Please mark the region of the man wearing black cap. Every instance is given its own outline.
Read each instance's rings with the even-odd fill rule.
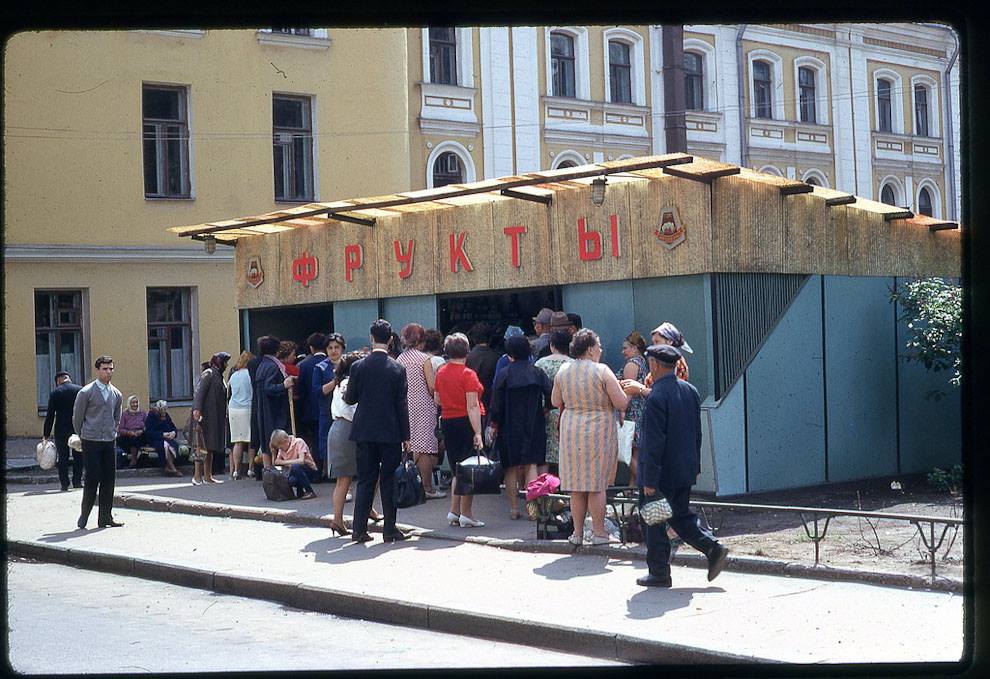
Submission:
[[[69,462],[70,450],[68,446],[68,437],[73,434],[73,409],[76,396],[82,387],[73,383],[70,374],[65,371],[58,371],[54,377],[56,387],[50,393],[44,425],[43,440],[50,439],[54,425],[54,437],[57,453],[57,468],[62,492],[69,490]],[[83,453],[72,450],[72,487],[82,488]]]
[[[654,384],[643,410],[637,481],[640,491],[640,506],[656,499],[658,490],[668,500],[673,513],[668,522],[685,542],[705,554],[708,559],[708,581],[713,580],[724,568],[728,549],[718,543],[709,531],[702,529],[698,518],[689,508],[690,491],[700,471],[701,429],[700,396],[692,385],[676,377],[675,368],[681,356],[677,348],[670,345],[651,345],[646,352]],[[647,546],[647,563],[649,574],[636,580],[638,585],[671,588],[669,559],[671,546],[664,525],[650,526],[644,524],[644,534]]]

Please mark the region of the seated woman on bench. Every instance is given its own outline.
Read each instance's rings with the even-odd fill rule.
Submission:
[[[178,452],[177,431],[176,426],[167,412],[167,401],[159,400],[152,407],[145,420],[145,438],[146,444],[154,448],[158,455],[163,475],[177,477],[182,475],[174,463]]]
[[[275,456],[273,462],[274,466],[288,466],[289,483],[296,491],[297,499],[311,499],[317,497],[310,484],[319,477],[318,468],[307,445],[302,438],[292,436],[280,429],[275,429],[271,434],[270,445],[271,453]]]

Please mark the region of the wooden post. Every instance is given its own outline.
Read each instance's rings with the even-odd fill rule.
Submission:
[[[294,390],[294,385],[287,388],[287,393],[289,405],[291,431],[292,435],[296,436],[296,429],[294,405],[294,400],[293,396]]]

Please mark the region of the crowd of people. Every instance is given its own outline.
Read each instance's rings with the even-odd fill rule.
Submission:
[[[558,474],[562,491],[569,493],[573,532],[567,540],[576,545],[584,544],[586,517],[591,519],[591,545],[613,542],[605,526],[606,489],[616,481],[620,426],[624,420],[634,423],[628,467],[634,483],[642,489],[641,503],[661,489],[674,510],[667,532],[651,526],[645,531],[651,575],[640,584],[669,587],[670,538],[676,534],[709,556],[711,578],[721,569],[725,551],[699,524],[688,508],[688,493],[700,470],[700,398],[688,381],[687,342],[674,324],[663,322],[652,331],[650,346],[636,330],[626,336],[622,346],[623,365],[614,372],[601,360],[603,349],[598,333],[581,325],[580,315],[544,308],[532,319],[535,335],[529,338],[519,325],[476,323],[465,332],[447,334],[410,322],[396,332],[384,318],[369,327],[369,345],[350,353],[341,334],[311,333],[302,352],[293,342],[266,335],[257,340],[255,353],[243,351],[228,370],[231,354],[217,351],[206,364],[196,383],[192,411],[184,433],[193,463],[192,485],[221,483],[225,452],[229,450],[229,480],[262,479],[265,469],[284,469],[298,500],[318,497],[314,486],[334,478],[331,530],[356,542],[369,542],[368,522],[383,522],[383,539],[389,543],[407,538],[397,527],[393,477],[404,457],[416,463],[427,500],[446,498],[444,477],[436,473],[445,457],[450,471],[474,455],[486,454],[502,462],[507,513],[511,519],[521,519],[520,493],[542,473]],[[135,467],[141,446],[154,447],[164,474],[178,477],[179,431],[161,400],[144,413],[137,396],[129,396],[126,410],[112,403],[116,389],[102,380],[107,360],[97,361],[98,379],[80,390],[64,372],[57,375],[44,436],[49,437],[55,418],[59,474],[64,491],[68,486],[68,450],[60,440],[66,432],[58,404],[73,401],[72,428],[82,437],[87,476],[80,527],[84,527],[100,479],[113,489],[104,469],[91,465],[85,450],[121,448]],[[473,509],[472,494],[461,494],[455,474],[449,485],[448,524],[465,528],[485,526]],[[99,423],[86,437],[85,411],[89,402],[97,403]],[[118,525],[111,517],[100,488],[101,525]],[[353,498],[354,503],[351,526],[344,521],[344,504]],[[80,470],[76,466],[72,483],[79,486]],[[382,511],[373,507],[377,495]]]

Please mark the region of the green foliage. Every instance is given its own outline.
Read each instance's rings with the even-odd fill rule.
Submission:
[[[927,480],[929,485],[933,490],[938,491],[957,493],[960,489],[962,484],[963,474],[961,466],[957,464],[947,471],[941,469],[937,467],[927,475]]]
[[[915,279],[891,293],[891,299],[903,308],[899,320],[906,321],[909,335],[906,345],[907,352],[901,355],[908,360],[921,362],[928,370],[937,371],[952,369],[953,375],[949,381],[954,386],[959,386],[961,363],[960,347],[962,332],[961,305],[962,290],[960,286],[939,278]]]

